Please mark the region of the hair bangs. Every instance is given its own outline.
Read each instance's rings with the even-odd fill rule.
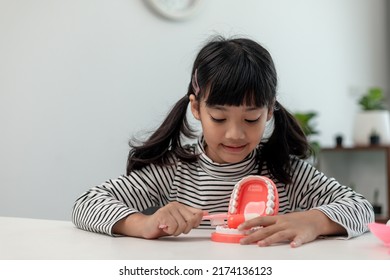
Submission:
[[[207,82],[206,104],[210,106],[220,105],[233,106],[240,106],[244,105],[248,106],[261,107],[267,106],[273,102],[274,94],[272,88],[263,78],[265,71],[261,69],[254,61],[241,54],[238,58],[231,57],[223,61],[218,67],[214,68],[214,71]]]

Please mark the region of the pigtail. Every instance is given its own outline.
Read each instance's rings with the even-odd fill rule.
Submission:
[[[195,138],[195,131],[191,128],[186,116],[189,99],[187,95],[186,95],[177,102],[158,129],[143,143],[137,146],[133,140],[129,144],[131,148],[128,156],[127,165],[127,175],[133,170],[136,170],[152,163],[162,165],[169,164],[168,156],[170,151],[180,159],[188,162],[195,161],[197,156],[182,147],[181,140],[182,135],[191,138]]]
[[[307,159],[312,153],[312,151],[305,135],[302,129],[294,116],[285,109],[280,103],[276,102],[274,114],[274,131],[266,144],[264,144],[261,150],[261,156],[260,161],[261,163],[266,162],[269,170],[272,175],[280,181],[284,183],[291,183],[291,161],[290,156],[295,156],[301,159]]]

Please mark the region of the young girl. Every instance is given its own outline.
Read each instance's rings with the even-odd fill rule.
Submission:
[[[245,245],[255,242],[260,246],[289,241],[293,248],[314,240],[321,235],[341,235],[351,238],[367,231],[367,224],[374,221],[373,207],[363,196],[329,178],[305,161],[311,154],[307,140],[296,120],[276,99],[277,76],[273,61],[267,50],[257,43],[246,38],[226,39],[217,37],[205,45],[200,51],[194,63],[187,94],[178,101],[159,128],[143,143],[137,145],[132,142],[127,164],[127,174],[92,188],[77,199],[74,206],[72,216],[74,224],[81,229],[112,235],[124,235],[152,239],[170,235],[176,236],[198,227],[210,227],[210,222],[201,220],[204,213],[226,213],[234,184],[247,175],[259,175],[268,177],[274,181],[277,187],[280,205],[278,215],[254,218],[239,225],[241,230],[259,226],[258,230],[249,232],[240,242]],[[183,137],[195,138],[195,133],[185,117],[189,103],[193,116],[201,123],[202,133],[195,145],[182,145]],[[265,127],[273,126],[269,137],[264,137]]]

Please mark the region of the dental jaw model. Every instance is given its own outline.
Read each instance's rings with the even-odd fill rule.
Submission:
[[[212,233],[211,240],[216,242],[235,243],[239,243],[239,240],[245,236],[242,231],[240,231],[236,228],[243,222],[259,216],[270,216],[278,214],[279,205],[278,194],[276,186],[269,178],[261,176],[249,176],[244,178],[236,184],[233,190],[229,204],[228,213],[209,215],[204,216],[203,219],[209,219],[212,225],[216,225],[216,231]]]

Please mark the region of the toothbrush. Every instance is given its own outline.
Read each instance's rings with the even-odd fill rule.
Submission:
[[[204,215],[201,220],[210,220],[212,226],[215,226],[222,225],[226,224],[225,220],[227,220],[227,224],[229,228],[235,229],[242,223],[249,220],[260,216],[260,215],[256,213],[236,214],[219,213],[219,214]],[[159,225],[159,229],[164,229],[168,226],[166,225]]]
[[[260,216],[258,213],[232,214],[222,213],[220,214],[204,215],[202,220],[209,220],[211,221],[211,225],[215,226],[217,225],[221,225],[225,224],[224,220],[227,220],[227,224],[229,228],[233,228],[235,229],[242,223],[249,220]]]
[[[203,215],[202,220],[209,220],[211,221],[211,225],[214,226],[221,225],[225,224],[224,220],[228,218],[228,214],[226,213],[222,213],[218,214],[214,214],[210,215],[207,214]],[[167,228],[167,225],[161,224],[163,225],[159,225],[159,229],[163,229]]]

